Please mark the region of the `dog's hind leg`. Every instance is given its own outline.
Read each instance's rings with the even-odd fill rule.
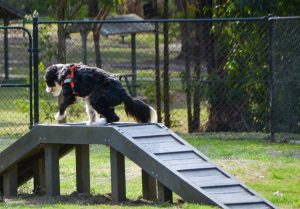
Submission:
[[[87,123],[87,125],[89,125],[95,122],[96,120],[96,113],[95,111],[89,102],[86,102],[86,113],[88,114],[89,120]]]
[[[101,115],[104,117],[102,118],[100,118],[97,122],[96,120],[96,125],[107,125],[105,124],[119,121],[119,118],[114,111],[114,108],[110,107],[107,107],[101,104],[97,104],[97,106],[93,106],[96,111]]]

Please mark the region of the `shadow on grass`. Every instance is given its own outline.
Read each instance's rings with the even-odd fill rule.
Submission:
[[[66,204],[87,205],[99,205],[104,204],[113,206],[116,205],[120,205],[130,207],[151,206],[156,207],[160,207],[165,208],[163,207],[180,206],[185,202],[181,199],[175,201],[177,202],[172,203],[153,201],[146,200],[141,197],[137,199],[127,199],[126,201],[117,203],[112,201],[111,194],[99,195],[94,195],[75,192],[69,195],[62,195],[54,197],[44,196],[39,196],[31,194],[21,194],[16,197],[6,198],[2,199],[3,202],[14,205],[17,204],[34,205],[38,206],[39,205]]]

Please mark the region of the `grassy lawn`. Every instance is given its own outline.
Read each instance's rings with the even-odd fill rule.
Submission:
[[[282,209],[296,209],[300,207],[300,145],[281,143],[270,143],[262,140],[246,139],[231,139],[221,140],[217,138],[198,135],[187,135],[183,137],[198,149],[207,155],[215,162],[242,181]],[[4,203],[0,203],[0,208],[87,208],[155,208],[159,207],[164,208],[190,208],[211,209],[214,207],[186,203],[182,203],[181,198],[174,194],[174,204],[160,204],[156,202],[149,202],[142,199],[140,168],[129,160],[126,160],[127,195],[128,201],[121,204],[112,204],[110,200],[110,174],[109,151],[107,146],[91,145],[91,195],[81,195],[74,193],[75,189],[75,156],[73,152],[66,156],[60,161],[61,177],[61,190],[62,196],[54,198],[40,197],[35,197],[31,195],[32,187],[32,182],[22,186],[19,192],[24,193],[19,198],[13,199],[6,199]]]

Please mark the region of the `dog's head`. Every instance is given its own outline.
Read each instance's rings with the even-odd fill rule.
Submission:
[[[54,64],[56,65],[52,65],[47,68],[46,71],[44,78],[44,79],[46,83],[46,92],[50,93],[54,96],[59,96],[61,92],[62,88],[59,81],[59,74],[62,69],[64,66],[64,64]]]

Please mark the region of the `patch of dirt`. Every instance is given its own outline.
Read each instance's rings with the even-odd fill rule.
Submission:
[[[14,204],[23,204],[35,206],[45,204],[66,204],[89,205],[98,205],[103,204],[114,205],[118,205],[119,203],[112,202],[111,195],[110,193],[103,195],[90,195],[82,193],[73,192],[71,195],[63,195],[55,197],[40,196],[23,194],[15,198],[5,198],[4,201],[7,205]],[[164,205],[167,203],[162,203],[155,201],[149,201],[140,197],[134,200],[128,199],[124,202],[122,202],[122,205],[133,206],[138,205],[143,206],[141,205],[155,206]],[[171,206],[174,205],[181,207],[179,206],[185,203],[182,199],[178,199],[171,204],[167,204]]]

